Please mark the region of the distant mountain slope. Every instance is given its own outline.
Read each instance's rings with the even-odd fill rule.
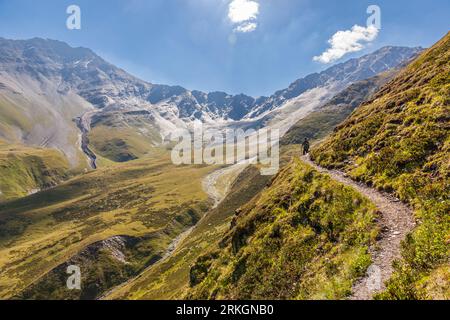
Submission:
[[[396,265],[396,273],[389,283],[387,292],[379,297],[384,298],[412,299],[421,298],[448,298],[449,286],[448,278],[450,274],[449,263],[450,215],[450,124],[450,33],[411,64],[398,76],[382,88],[372,99],[356,110],[354,114],[337,128],[336,132],[312,153],[313,158],[323,166],[345,170],[353,178],[388,192],[394,192],[400,199],[413,205],[420,223],[414,233],[405,240],[402,262]]]
[[[281,144],[285,145],[294,144],[300,144],[307,138],[312,141],[316,141],[324,138],[332,132],[336,126],[343,122],[353,111],[374,94],[384,85],[391,80],[405,67],[423,51],[418,52],[398,65],[373,77],[362,80],[354,83],[344,90],[340,92],[326,103],[315,110],[300,120],[294,125],[290,129],[281,139]],[[375,60],[375,64],[380,62]]]
[[[99,113],[93,116],[91,121],[91,129],[88,135],[89,142],[95,153],[116,162],[124,162],[136,159],[152,153],[158,145],[162,143],[161,135],[157,128],[154,117],[149,111],[143,110],[144,111],[114,112],[110,112],[103,114]]]
[[[297,144],[301,144],[306,137],[310,140],[318,140],[323,138],[332,132],[335,127],[341,123],[363,102],[373,94],[384,84],[395,76],[399,70],[395,68],[382,74],[353,84],[331,99],[328,103],[314,111],[298,122],[288,131],[281,141],[282,145]]]
[[[287,89],[278,91],[273,95],[259,104],[255,105],[249,113],[243,120],[231,125],[238,126],[256,128],[267,127],[279,129],[282,136],[293,126],[300,120],[306,117],[353,83],[372,77],[403,64],[423,49],[419,48],[385,47],[367,55],[341,63],[329,68],[322,72],[309,75],[292,83]]]
[[[79,130],[72,119],[93,107],[80,97],[73,94],[62,95],[58,94],[56,86],[50,81],[46,80],[42,82],[24,74],[6,74],[0,70],[0,84],[4,84],[0,91],[0,138],[12,144],[24,144],[37,147],[56,148],[62,151],[69,160],[72,167],[77,168],[83,168],[88,165],[80,148]]]
[[[270,110],[272,110],[280,106],[288,100],[292,99],[311,89],[328,85],[334,82],[340,82],[350,84],[361,80],[370,78],[380,73],[400,65],[419,52],[422,48],[393,47],[389,45],[363,57],[349,60],[331,67],[320,73],[315,73],[307,76],[294,82],[286,89],[278,91],[266,101],[254,108],[249,117],[254,117]]]
[[[386,47],[366,56],[339,64],[328,69],[323,72],[310,75],[291,84],[288,89],[279,91],[269,98],[262,97],[257,99],[241,94],[233,96],[222,92],[205,93],[198,91],[190,91],[178,86],[155,85],[138,79],[105,61],[90,50],[83,48],[73,48],[62,42],[38,38],[22,41],[0,39],[2,57],[0,61],[4,72],[21,72],[31,74],[37,78],[44,76],[49,78],[56,77],[60,80],[58,89],[61,94],[73,90],[92,104],[98,108],[125,109],[133,107],[141,107],[138,103],[146,101],[153,105],[160,103],[164,101],[170,105],[175,102],[180,118],[191,118],[207,120],[221,118],[225,119],[240,120],[244,118],[251,118],[278,107],[288,100],[297,97],[306,91],[326,84],[332,81],[338,81],[353,82],[371,77],[398,65],[419,51],[421,48]],[[140,99],[133,102],[133,98]]]
[[[112,160],[140,157],[143,147],[160,143],[162,139],[179,128],[186,128],[195,121],[201,121],[209,126],[220,127],[259,128],[265,126],[280,128],[283,134],[297,121],[354,82],[371,77],[397,66],[418,52],[421,48],[386,47],[366,56],[337,65],[317,74],[313,74],[295,82],[287,90],[282,90],[269,97],[254,98],[244,95],[231,95],[220,92],[206,93],[188,90],[178,86],[155,85],[141,80],[110,64],[87,48],[73,48],[62,42],[37,38],[29,40],[8,40],[0,38],[0,136],[9,141],[58,148],[64,152],[73,166],[86,166],[87,162],[81,154],[79,132],[74,120],[87,112],[95,112],[98,117],[114,118],[115,128],[129,128],[129,139],[121,141],[118,148],[113,136],[107,137],[108,141],[102,143],[104,131],[99,130],[91,135],[91,140],[96,142],[96,150]],[[140,122],[138,128],[133,127],[135,112],[149,111],[149,121]]]

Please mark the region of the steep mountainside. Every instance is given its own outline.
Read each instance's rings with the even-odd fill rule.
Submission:
[[[336,65],[320,73],[315,73],[307,76],[292,83],[287,89],[278,91],[266,101],[260,105],[254,108],[249,117],[253,117],[274,109],[280,106],[287,101],[296,97],[309,90],[319,87],[323,87],[334,82],[342,82],[348,84],[372,77],[380,73],[400,65],[422,50],[421,48],[389,47],[385,47],[371,54]]]
[[[172,256],[162,263],[159,263],[145,271],[130,282],[113,290],[104,299],[112,299],[182,299],[189,287],[189,275],[191,266],[195,263],[196,259],[215,246],[229,226],[230,222],[234,215],[235,210],[249,202],[254,196],[258,194],[272,178],[268,176],[261,176],[258,168],[254,166],[248,166],[234,182],[228,195],[218,206],[210,211],[199,222],[188,237],[181,243]]]
[[[371,54],[336,65],[320,73],[315,73],[294,82],[287,89],[279,91],[260,104],[254,106],[247,116],[240,122],[232,123],[233,126],[257,128],[264,127],[276,128],[280,130],[281,135],[283,135],[300,120],[306,117],[312,112],[321,107],[336,95],[353,83],[372,77],[403,64],[423,49],[419,48],[385,47]]]
[[[352,189],[331,180],[329,176],[323,175],[297,160],[295,160],[281,171],[270,187],[257,198],[245,205],[236,214],[226,235],[215,249],[211,250],[200,257],[191,269],[190,279],[191,290],[188,291],[187,298],[196,299],[340,299],[349,295],[354,281],[365,272],[371,261],[368,247],[375,239],[377,232],[374,222],[376,211],[372,204]]]
[[[449,166],[449,42],[450,34],[408,66],[370,98],[345,121],[327,141],[313,151],[313,156],[322,165],[345,170],[349,176],[384,191],[395,192],[400,199],[413,205],[418,219],[418,226],[412,235],[408,236],[403,245],[403,260],[394,265],[396,272],[387,285],[387,290],[375,298],[402,299],[449,299],[449,257],[448,240],[450,235]],[[191,269],[191,289],[187,294],[188,298],[240,299],[293,298],[303,299],[344,298],[350,294],[352,286],[370,264],[370,256],[365,250],[378,237],[375,222],[380,219],[375,213],[351,215],[359,209],[351,205],[361,205],[365,211],[373,206],[350,188],[347,194],[340,194],[342,186],[299,162],[295,161],[281,172],[269,188],[247,205],[237,212],[230,229],[217,248],[200,257]],[[318,111],[330,108],[339,111],[338,106],[354,109],[357,103],[366,99],[374,87],[361,82],[343,92]],[[362,237],[348,241],[347,230]],[[307,128],[302,119],[297,126]],[[288,135],[298,142],[295,132]],[[329,122],[330,113],[323,118]],[[354,226],[365,229],[355,231]]]
[[[273,177],[261,175],[259,166],[249,165],[233,181],[225,198],[214,208],[207,213],[199,222],[188,237],[182,241],[173,254],[164,263],[159,263],[148,269],[131,281],[112,290],[104,299],[182,299],[190,289],[190,269],[198,257],[211,250],[215,250],[217,244],[222,238],[225,232],[229,229],[230,223],[233,219],[235,211],[242,206],[252,201],[253,197],[259,197],[261,193],[270,183]],[[288,148],[281,148],[281,155],[280,163],[283,167],[289,163],[293,155],[299,152],[295,145]]]
[[[354,179],[371,185],[381,190],[395,193],[401,200],[414,206],[419,225],[413,233],[405,239],[403,251],[403,260],[396,265],[396,273],[388,285],[388,290],[380,298],[448,298],[449,279],[450,199],[450,59],[450,33],[433,47],[428,50],[410,65],[398,76],[386,85],[369,101],[359,108],[353,115],[337,128],[336,132],[312,153],[313,158],[323,166],[344,170]]]
[[[366,56],[337,65],[322,72],[296,81],[288,89],[280,91],[268,98],[254,98],[243,95],[235,96],[220,92],[206,93],[190,91],[178,86],[154,85],[138,79],[105,61],[87,48],[73,48],[62,42],[37,38],[24,41],[0,40],[0,136],[8,141],[57,148],[64,152],[73,166],[87,166],[86,162],[81,160],[79,131],[74,120],[88,112],[107,119],[113,118],[115,130],[105,137],[104,127],[90,134],[90,141],[95,141],[96,151],[113,160],[133,159],[143,154],[148,145],[157,145],[164,138],[180,128],[187,128],[194,121],[201,121],[209,126],[222,127],[258,128],[264,126],[278,127],[284,132],[298,120],[352,83],[370,77],[397,66],[418,52],[419,48],[386,47]],[[148,119],[134,127],[136,112],[148,111]],[[127,139],[117,142],[117,129],[128,128]]]
[[[301,144],[306,137],[310,140],[315,141],[325,138],[357,108],[379,90],[384,85],[391,80],[404,68],[419,55],[423,51],[418,52],[397,66],[370,78],[362,80],[350,85],[350,86],[336,95],[325,104],[321,106],[300,120],[290,128],[288,132],[282,137],[281,145]]]
[[[80,148],[80,133],[73,119],[92,107],[82,98],[71,93],[64,95],[59,94],[54,82],[46,80],[36,80],[30,75],[19,73],[5,73],[0,63],[0,138],[11,144],[24,144],[35,147],[54,148],[61,150],[68,159],[72,168],[84,169],[88,164]]]

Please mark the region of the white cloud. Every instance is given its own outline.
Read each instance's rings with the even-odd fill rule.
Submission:
[[[236,32],[240,32],[245,33],[255,31],[257,27],[257,23],[252,22],[248,22],[243,24],[242,24],[236,27],[235,30]]]
[[[233,0],[229,5],[229,9],[228,16],[229,20],[235,25],[235,32],[251,32],[257,29],[257,25],[256,21],[259,14],[259,4],[257,1],[249,0]]]
[[[312,60],[324,63],[330,63],[335,61],[341,58],[345,55],[352,52],[356,52],[361,50],[365,48],[365,45],[361,42],[369,42],[373,41],[377,38],[379,31],[374,25],[371,25],[366,28],[361,26],[354,25],[351,30],[339,31],[333,35],[331,39],[327,42],[332,46],[328,49],[319,56],[315,56]]]

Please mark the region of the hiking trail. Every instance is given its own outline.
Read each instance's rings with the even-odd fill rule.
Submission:
[[[401,257],[401,241],[413,230],[416,225],[412,209],[407,205],[403,203],[392,195],[378,191],[364,184],[356,182],[350,178],[343,172],[335,170],[329,170],[319,166],[312,161],[308,155],[300,158],[319,172],[327,174],[333,179],[345,185],[350,186],[373,202],[377,208],[381,213],[377,221],[381,231],[380,238],[375,245],[369,249],[372,256],[372,263],[364,277],[356,281],[352,290],[352,295],[348,298],[351,300],[371,300],[373,295],[385,289],[385,283],[391,276],[393,272],[392,262]]]

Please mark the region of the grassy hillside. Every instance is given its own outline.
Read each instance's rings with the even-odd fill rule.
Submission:
[[[368,102],[359,108],[352,116],[339,126],[335,133],[312,153],[313,158],[323,166],[345,170],[353,178],[388,192],[393,192],[402,200],[414,206],[419,225],[413,234],[404,240],[403,259],[396,266],[396,273],[389,283],[387,291],[378,297],[392,299],[448,298],[450,287],[449,249],[450,233],[450,186],[450,57],[450,33],[432,48],[428,50],[385,86]]]
[[[266,176],[261,176],[259,170],[254,167],[250,167],[243,172],[235,183],[228,197],[220,204],[218,208],[213,209],[205,218],[200,221],[198,225],[189,236],[180,246],[173,256],[163,263],[159,264],[143,273],[141,276],[125,286],[113,292],[107,299],[181,299],[189,286],[189,276],[190,268],[197,258],[217,243],[228,227],[236,209],[247,202],[260,191],[259,186],[264,186],[271,178]]]
[[[134,112],[123,113],[111,113],[100,116],[95,116],[91,124],[92,128],[89,134],[89,141],[95,152],[97,154],[107,159],[117,162],[124,162],[140,158],[144,156],[155,152],[155,146],[161,142],[161,137],[151,117],[144,111],[133,113]]]
[[[6,144],[0,140],[0,202],[25,196],[31,193],[54,186],[69,177],[69,163],[62,153],[56,150],[51,149],[35,148],[17,145]]]
[[[181,233],[197,222],[211,203],[202,188],[201,180],[215,167],[193,166],[174,167],[170,160],[170,155],[162,151],[151,159],[138,160],[97,170],[66,182],[53,189],[0,205],[0,298],[9,298],[14,296],[31,297],[44,297],[54,299],[79,298],[91,298],[120,283],[163,256],[170,243]],[[63,264],[70,261],[80,264],[83,277],[83,291],[74,293],[65,289],[66,276]],[[116,248],[110,245],[117,236],[123,239],[123,244]]]
[[[238,209],[260,195],[261,191],[270,183],[273,177],[260,175],[260,168],[252,165],[241,172],[233,182],[228,194],[219,206],[209,211],[205,217],[201,219],[196,227],[186,239],[180,243],[179,247],[169,259],[147,270],[133,281],[124,286],[118,288],[109,295],[106,299],[181,299],[190,291],[190,268],[196,261],[198,257],[209,251],[214,250],[221,239],[228,230],[235,213]],[[300,151],[296,148],[282,148],[281,165],[286,165],[293,155]]]
[[[9,141],[15,141],[19,140],[17,132],[19,130],[23,131],[30,132],[32,128],[32,121],[26,116],[24,116],[25,112],[25,108],[21,108],[19,104],[15,104],[5,97],[0,95],[0,136]]]
[[[238,178],[234,183],[231,192],[217,208],[208,213],[207,217],[200,221],[198,226],[181,245],[175,254],[166,261],[147,270],[139,277],[130,283],[118,288],[106,298],[111,299],[171,299],[183,297],[190,291],[189,283],[190,279],[190,269],[202,252],[214,250],[216,245],[227,231],[237,209],[250,201],[254,196],[258,197],[266,185],[270,182],[271,178],[267,177],[261,177],[257,169],[249,166]],[[338,95],[323,107],[300,121],[282,139],[282,165],[286,165],[293,155],[297,155],[301,151],[294,145],[302,142],[305,136],[315,141],[322,138],[329,133],[350,114],[356,107],[396,74],[400,71],[397,68],[376,77],[356,83]]]
[[[320,174],[298,160],[294,161],[282,170],[269,188],[237,212],[228,231],[217,247],[200,257],[191,269],[190,278],[191,289],[186,297],[193,299],[336,299],[346,297],[351,291],[353,281],[364,273],[371,261],[368,247],[378,234],[373,222],[375,210],[372,204],[353,190],[333,181],[327,176]]]

